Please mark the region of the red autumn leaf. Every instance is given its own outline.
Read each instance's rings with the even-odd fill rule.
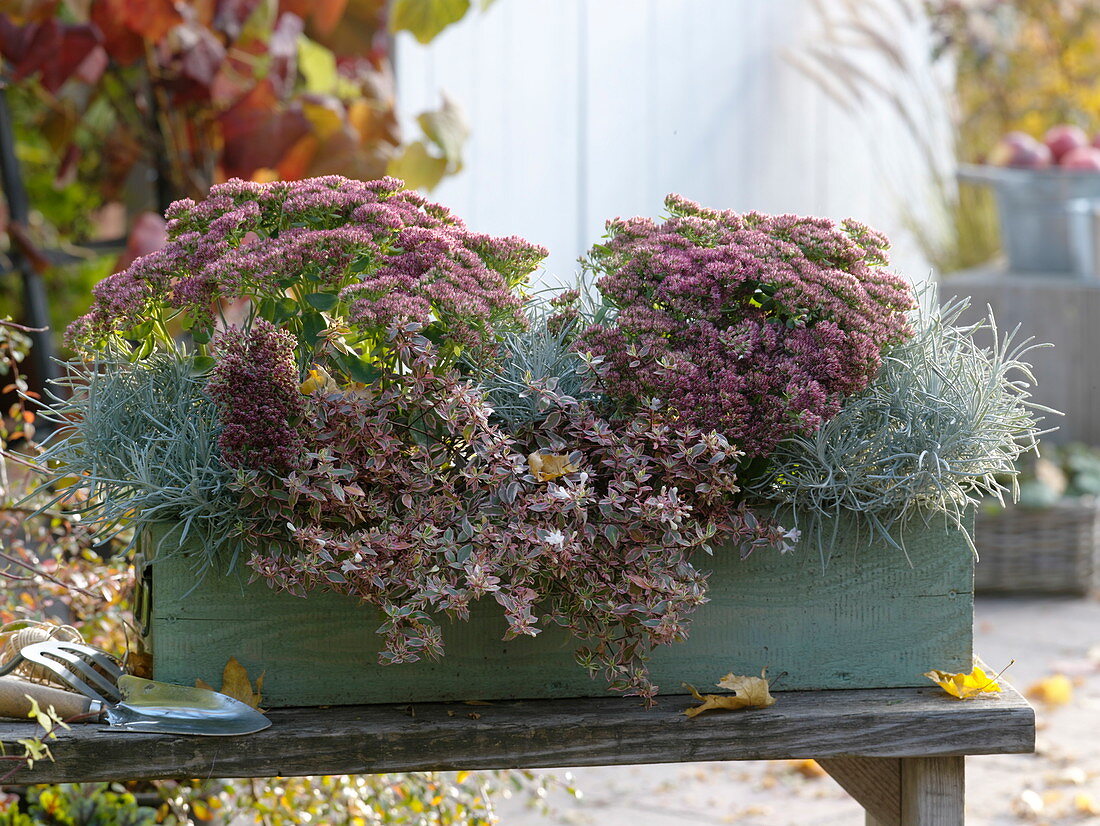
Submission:
[[[310,22],[312,28],[320,35],[327,35],[333,31],[343,15],[348,5],[348,0],[281,0],[279,7],[281,12],[290,12]]]
[[[53,94],[71,77],[75,74],[98,46],[101,38],[95,27],[88,24],[62,24],[53,19],[40,23],[30,23],[20,26],[0,15],[0,53],[11,63],[14,70],[13,80],[17,81],[38,75],[43,87]]]
[[[309,168],[309,175],[342,174],[351,177],[366,180],[380,177],[386,174],[389,155],[379,152],[379,146],[362,147],[354,129],[345,127],[329,135],[322,140]]]
[[[213,25],[219,4],[218,0],[194,0],[182,9],[182,13],[189,22],[197,23],[198,25],[209,28]]]
[[[75,70],[74,75],[78,80],[90,86],[95,86],[102,77],[109,65],[109,56],[103,45],[99,44],[94,48]]]
[[[276,96],[270,80],[266,78],[219,117],[224,144],[222,161],[223,171],[227,177],[249,178],[259,169],[276,167],[291,147],[310,131],[310,125],[300,109],[283,106]]]
[[[180,29],[182,52],[180,60],[180,71],[181,75],[205,87],[210,87],[226,58],[226,49],[216,35],[208,29],[197,25],[191,25]]]
[[[149,42],[156,42],[162,40],[172,28],[184,21],[172,0],[111,0],[111,4],[127,27]]]
[[[44,88],[51,92],[55,92],[78,71],[99,45],[101,40],[99,32],[90,24],[61,24],[59,28],[60,32],[60,41],[55,53],[42,55],[42,66],[41,81]]]
[[[134,165],[144,154],[141,144],[134,134],[126,129],[120,128],[112,131],[106,138],[101,148],[103,162],[106,172],[103,178],[102,191],[106,201],[118,197]]]
[[[75,182],[78,163],[81,156],[81,151],[79,147],[76,143],[70,143],[65,150],[62,156],[54,181],[54,186],[60,188]]]
[[[317,153],[320,142],[314,134],[307,134],[293,145],[284,155],[275,168],[276,176],[282,180],[296,180],[307,177],[312,163]]]
[[[102,34],[104,47],[111,60],[122,66],[129,66],[144,55],[145,44],[141,37],[127,26],[115,10],[118,0],[93,0],[89,10],[89,18]]]

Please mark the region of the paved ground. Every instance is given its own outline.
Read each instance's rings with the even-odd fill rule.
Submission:
[[[1100,824],[1100,601],[1075,599],[1016,599],[980,599],[976,607],[976,650],[989,665],[998,669],[1015,660],[1004,676],[1022,692],[1057,673],[1070,680],[1070,697],[1063,705],[1035,701],[1039,725],[1037,755],[971,757],[967,760],[968,823],[977,826],[1004,826],[1008,824]],[[861,809],[812,763],[755,762],[574,769],[571,774],[584,796],[575,801],[562,794],[550,795],[554,813],[548,819],[506,802],[502,807],[503,826],[535,826],[539,824],[619,826],[695,826],[735,823],[753,826],[826,826],[863,823]],[[1057,694],[1059,681],[1044,684]]]

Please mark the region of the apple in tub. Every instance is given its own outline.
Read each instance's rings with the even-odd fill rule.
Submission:
[[[1100,172],[1100,149],[1092,146],[1082,146],[1072,150],[1062,157],[1059,164],[1060,168],[1071,170]]]
[[[1003,137],[990,153],[987,160],[991,165],[1025,168],[1044,168],[1051,165],[1053,158],[1051,151],[1045,144],[1022,132],[1010,132]]]
[[[1053,159],[1056,163],[1061,163],[1062,159],[1078,148],[1088,147],[1090,143],[1088,135],[1079,127],[1069,124],[1060,124],[1049,129],[1044,137],[1044,142],[1051,152]]]

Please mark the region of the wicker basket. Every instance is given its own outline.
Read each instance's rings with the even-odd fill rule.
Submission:
[[[1100,503],[1095,497],[1078,497],[1044,508],[1011,507],[979,510],[975,525],[975,541],[979,555],[975,576],[975,591],[979,593],[1053,593],[1085,595],[1096,589],[1100,581]]]

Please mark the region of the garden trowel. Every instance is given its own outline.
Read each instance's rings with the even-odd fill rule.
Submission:
[[[83,717],[89,722],[106,721],[111,727],[133,732],[228,736],[250,734],[267,728],[271,723],[263,714],[239,700],[210,690],[169,684],[124,674],[117,664],[101,652],[87,645],[53,640],[24,646],[14,660],[0,667],[0,717],[7,713],[24,718],[29,710],[28,696],[38,701],[41,707],[52,705],[62,718]],[[11,677],[3,677],[24,662],[43,667],[81,695]]]

